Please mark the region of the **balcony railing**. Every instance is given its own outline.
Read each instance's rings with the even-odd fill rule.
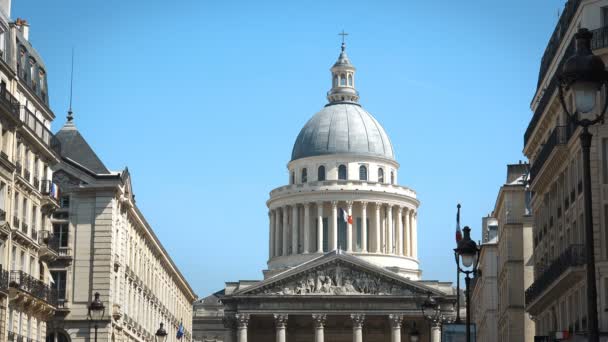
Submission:
[[[9,272],[3,268],[3,265],[0,265],[0,291],[7,291],[9,286]]]
[[[578,244],[570,246],[556,259],[546,268],[541,273],[532,284],[525,292],[525,299],[526,305],[528,305],[535,300],[556,280],[567,270],[571,267],[581,266],[585,264],[585,252],[584,245]]]
[[[48,246],[48,248],[52,249],[59,253],[60,249],[59,244],[59,240],[54,234],[47,230],[42,230],[39,235],[39,239],[38,240],[39,244]]]
[[[40,190],[42,195],[49,196],[58,201],[59,197],[59,190],[58,185],[54,183],[50,180],[43,179],[40,184],[41,184],[41,186]]]
[[[49,147],[51,146],[51,139],[53,135],[49,129],[37,118],[35,114],[30,111],[27,107],[21,105],[20,110],[20,120],[39,138],[43,141],[43,143]]]
[[[542,94],[539,102],[524,135],[524,145],[525,147],[535,128],[543,114],[552,96],[557,90],[558,83],[556,74],[554,74]],[[608,26],[591,31],[593,35],[591,43],[592,49],[595,50],[608,47]],[[552,62],[558,47],[561,42],[561,38],[558,45],[548,55],[549,49],[549,45],[545,52],[541,64],[541,69],[539,77],[539,86],[542,81],[549,66]],[[568,45],[560,62],[557,66],[556,70],[562,70],[563,65],[569,57],[573,55],[575,51],[575,47],[574,40],[571,40]],[[577,7],[580,3],[580,0],[570,0],[568,6],[572,3],[577,3],[573,6]],[[575,8],[572,13],[576,12]]]
[[[10,287],[18,289],[24,291],[37,298],[43,300],[49,304],[55,306],[57,305],[57,291],[48,285],[41,281],[22,271],[11,271],[9,283]]]
[[[0,106],[4,107],[4,108],[9,114],[13,116],[14,120],[19,118],[19,103],[17,99],[8,91],[5,86],[0,88]]]
[[[569,125],[567,126],[557,126],[553,131],[541,149],[540,153],[538,155],[535,159],[530,169],[530,179],[534,179],[551,154],[554,149],[559,145],[563,145],[567,144],[572,135],[573,127]]]
[[[59,247],[58,252],[59,257],[71,257],[72,253],[72,252],[71,248],[67,247]]]

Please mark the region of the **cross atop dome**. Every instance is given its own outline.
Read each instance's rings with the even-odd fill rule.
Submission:
[[[332,104],[337,103],[358,103],[359,95],[354,85],[354,76],[356,69],[351,63],[346,52],[345,37],[349,34],[343,31],[337,35],[342,36],[341,52],[337,60],[330,70],[332,74],[332,87],[327,94],[328,101]]]

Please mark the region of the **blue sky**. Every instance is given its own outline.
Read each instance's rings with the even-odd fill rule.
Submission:
[[[456,202],[462,202],[462,219],[479,239],[481,217],[491,212],[499,187],[506,179],[506,164],[522,159],[523,134],[531,116],[529,106],[536,84],[540,58],[557,20],[558,9],[563,8],[563,0],[464,1],[354,1],[276,2],[116,0],[106,1],[53,1],[13,0],[12,18],[25,17],[31,25],[30,39],[45,60],[49,77],[51,106],[57,116],[54,132],[63,125],[68,104],[71,47],[75,48],[74,112],[76,125],[108,167],[115,170],[130,167],[137,203],[199,297],[222,288],[225,280],[260,279],[267,259],[268,221],[266,202],[269,191],[288,182],[286,167],[297,134],[306,121],[326,103],[325,93],[330,87],[329,69],[339,54],[340,37],[336,34],[345,28],[349,55],[357,70],[357,85],[363,106],[374,115],[387,130],[401,165],[399,182],[416,190],[422,203],[419,213],[419,254],[424,279],[455,280],[453,256]]]

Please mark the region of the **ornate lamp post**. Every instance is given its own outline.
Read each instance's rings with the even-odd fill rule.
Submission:
[[[155,336],[155,338],[156,342],[166,342],[168,334],[164,328],[164,324],[162,323],[160,323],[160,328],[156,331]]]
[[[605,65],[600,57],[593,54],[591,50],[591,43],[592,33],[585,28],[580,28],[575,36],[576,44],[576,53],[567,60],[559,77],[559,98],[563,109],[572,123],[582,128],[580,135],[583,159],[583,166],[585,233],[587,300],[589,341],[594,342],[599,341],[598,317],[596,300],[597,296],[593,236],[592,203],[590,165],[590,149],[592,136],[588,128],[597,123],[603,123],[608,101],[604,96],[604,104],[600,106],[601,100],[600,91],[604,88],[604,94],[608,80],[608,74],[605,69]],[[571,89],[573,96],[573,109],[570,111],[563,94]]]
[[[101,301],[99,292],[95,292],[93,301],[90,304],[88,310],[88,319],[94,322],[94,341],[97,342],[98,322],[103,319],[105,311],[105,307]]]
[[[466,298],[466,338],[467,342],[471,342],[470,321],[470,275],[476,276],[477,272],[478,255],[480,251],[476,243],[470,237],[470,228],[466,225],[463,230],[464,236],[458,243],[458,247],[454,250],[459,258],[455,259],[460,272],[465,274]]]

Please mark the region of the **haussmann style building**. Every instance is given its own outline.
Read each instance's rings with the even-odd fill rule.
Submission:
[[[288,184],[272,190],[267,205],[269,209],[269,258],[263,280],[227,282],[226,288],[194,304],[195,341],[248,341],[385,342],[410,341],[410,332],[420,331],[420,341],[440,342],[440,324],[431,324],[424,319],[420,305],[429,294],[439,302],[446,315],[454,315],[455,292],[450,283],[421,280],[417,242],[419,202],[413,189],[398,185],[399,168],[390,139],[381,124],[359,104],[359,94],[356,89],[355,67],[351,64],[343,44],[341,54],[331,69],[332,86],[327,95],[328,104],[307,122],[296,139],[288,167]]]
[[[168,335],[167,341],[177,341],[177,331],[182,324],[184,334],[180,341],[192,341],[192,304],[197,297],[155,234],[136,204],[128,169],[117,172],[108,169],[85,140],[75,125],[70,110],[67,122],[57,133],[55,137],[59,144],[60,163],[54,166],[54,181],[62,190],[59,201],[59,207],[52,216],[53,235],[57,240],[59,256],[50,266],[51,274],[55,282],[59,304],[54,317],[49,323],[47,342],[93,341],[96,326],[99,341],[155,341],[155,334],[162,322]],[[89,306],[96,292],[100,294],[100,299],[105,307],[104,316],[97,322],[90,321]]]
[[[537,87],[532,99],[531,107],[533,114],[524,136],[524,152],[531,162],[530,177],[531,203],[534,222],[533,235],[533,250],[534,282],[526,289],[525,300],[526,311],[535,321],[535,334],[538,338],[563,336],[566,331],[572,340],[585,340],[588,325],[585,268],[583,185],[583,169],[581,147],[579,136],[581,129],[571,126],[561,106],[558,96],[558,77],[566,60],[575,52],[574,36],[579,28],[588,28],[593,35],[591,45],[594,54],[608,63],[608,0],[571,0],[567,1],[541,60]],[[589,128],[593,137],[590,151],[591,167],[591,179],[597,288],[597,308],[601,341],[608,340],[608,229],[608,125],[599,124]],[[565,101],[567,105],[572,106],[572,95],[566,92]]]

